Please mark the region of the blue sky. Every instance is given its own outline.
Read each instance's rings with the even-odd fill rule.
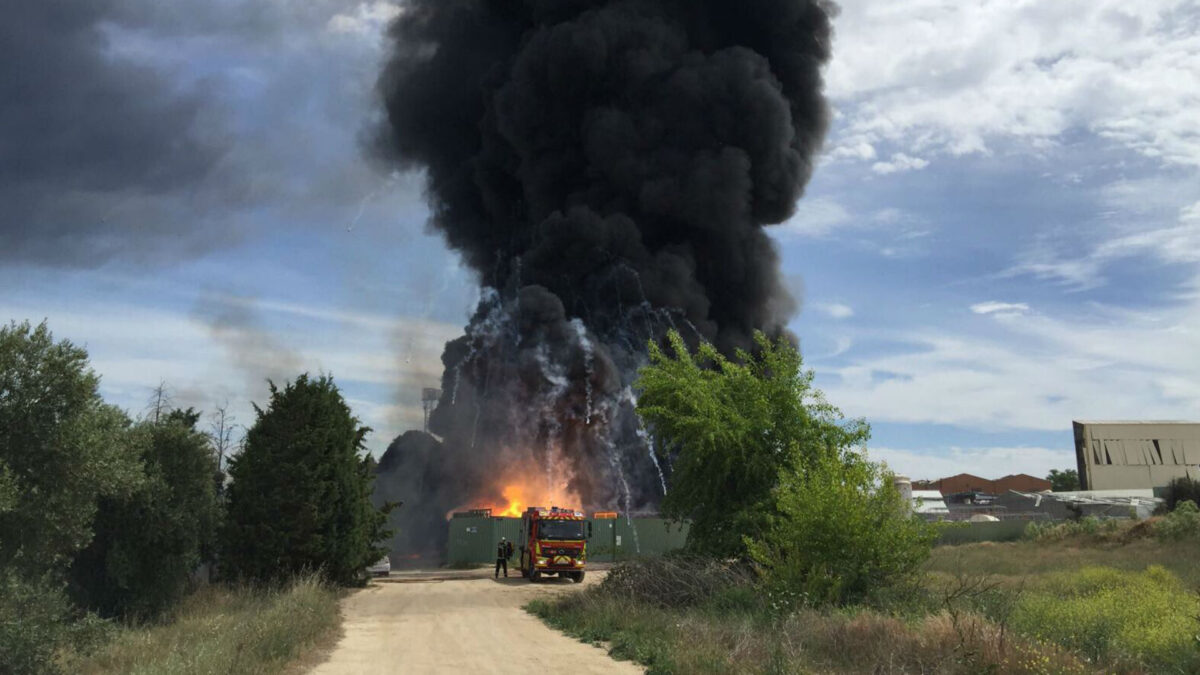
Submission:
[[[837,115],[819,168],[793,220],[774,229],[788,282],[804,303],[792,326],[822,389],[848,416],[865,417],[873,425],[872,455],[917,478],[968,471],[988,476],[1073,467],[1071,419],[1200,419],[1200,126],[1200,11],[1193,2],[892,0],[842,2],[827,90]],[[374,112],[372,85],[382,55],[382,28],[399,9],[394,3],[341,0],[189,0],[165,9],[136,1],[98,21],[104,58],[160,75],[157,94],[195,102],[189,128],[200,148],[221,148],[204,172],[164,188],[73,184],[33,207],[25,230],[0,235],[0,317],[48,321],[56,334],[87,345],[107,399],[138,413],[159,380],[168,382],[178,403],[208,409],[226,400],[241,422],[251,422],[250,401],[263,401],[267,378],[283,379],[304,370],[333,372],[361,418],[377,430],[369,444],[379,453],[393,436],[420,423],[419,388],[438,384],[442,343],[459,334],[476,297],[473,279],[436,237],[427,235],[419,175],[384,175],[360,153],[358,138]],[[49,214],[79,202],[97,222],[48,240],[32,236],[53,229]]]

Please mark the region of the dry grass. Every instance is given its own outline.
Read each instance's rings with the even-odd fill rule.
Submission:
[[[1103,669],[1090,667],[1062,648],[1015,638],[995,623],[971,612],[953,616],[945,611],[912,622],[871,611],[833,611],[803,610],[780,617],[740,613],[720,613],[700,608],[689,610],[664,610],[588,593],[578,594],[558,603],[534,602],[529,609],[554,626],[589,643],[607,643],[615,658],[632,660],[646,666],[651,674],[858,673],[896,674],[903,673],[951,674],[983,673],[1100,673]]]
[[[64,671],[86,675],[130,674],[135,675],[176,675],[229,674],[264,675],[293,671],[336,641],[340,626],[339,592],[314,578],[306,578],[285,589],[272,591],[228,588],[219,586],[205,588],[185,600],[168,619],[158,624],[120,629],[113,639],[91,654],[63,654]]]

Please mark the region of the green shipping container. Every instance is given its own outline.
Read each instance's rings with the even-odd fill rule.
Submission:
[[[495,546],[498,538],[495,534],[494,519],[489,517],[471,516],[456,516],[449,521],[448,551],[447,559],[450,565],[461,565],[494,561]]]

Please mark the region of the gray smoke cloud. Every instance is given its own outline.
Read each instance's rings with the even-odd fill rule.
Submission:
[[[105,24],[119,9],[117,0],[48,0],[10,5],[0,26],[0,199],[6,204],[0,215],[0,251],[3,256],[33,256],[54,261],[78,255],[81,234],[100,244],[120,231],[113,217],[125,204],[140,203],[148,217],[169,215],[157,198],[202,179],[226,150],[219,136],[206,128],[205,107],[198,91],[180,91],[162,74],[114,53]]]
[[[94,267],[113,261],[143,265],[167,264],[236,245],[264,231],[293,232],[299,227],[326,227],[343,232],[350,219],[363,219],[363,199],[383,182],[362,159],[356,140],[357,124],[368,114],[381,25],[389,4],[362,0],[42,0],[7,4],[0,28],[0,213],[0,263]],[[380,213],[370,204],[364,220],[377,221]]]
[[[207,326],[213,338],[227,353],[231,362],[245,378],[244,389],[256,398],[267,391],[268,380],[282,385],[304,371],[305,359],[282,342],[265,326],[254,300],[250,298],[206,296],[197,303],[192,314]]]
[[[650,509],[667,489],[670,457],[637,422],[632,382],[648,343],[675,327],[691,340],[707,339],[726,352],[749,346],[755,329],[781,335],[796,306],[779,275],[778,255],[764,228],[788,219],[809,178],[829,121],[820,72],[830,55],[832,4],[813,0],[412,0],[390,29],[393,53],[378,83],[386,118],[376,137],[376,153],[402,167],[424,170],[432,225],[477,274],[485,293],[463,336],[445,348],[443,396],[431,422],[442,443],[415,434],[399,438],[384,458],[389,473],[425,476],[415,494],[396,495],[408,503],[405,526],[438,534],[447,508],[500,503],[505,481],[544,474],[542,495],[572,494],[584,508]]]

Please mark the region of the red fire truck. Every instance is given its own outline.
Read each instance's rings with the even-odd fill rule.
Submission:
[[[584,580],[586,556],[586,541],[590,534],[590,523],[586,522],[582,512],[554,507],[550,508],[530,507],[522,516],[521,540],[520,548],[521,556],[520,567],[522,576],[536,583],[543,577],[557,575],[570,578],[578,584]]]

